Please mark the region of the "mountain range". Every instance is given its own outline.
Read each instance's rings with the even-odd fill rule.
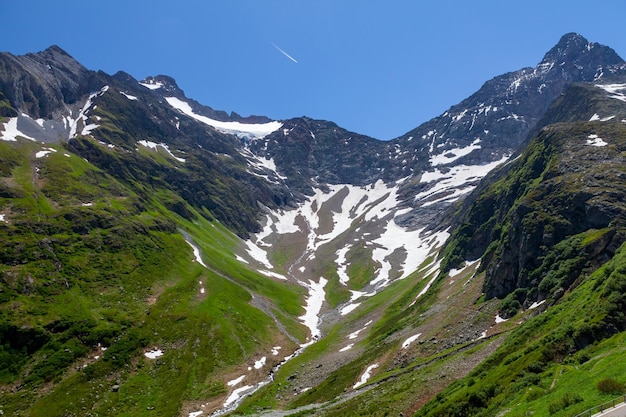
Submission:
[[[469,416],[574,415],[624,392],[621,343],[626,335],[626,277],[622,264],[625,230],[626,64],[612,49],[572,33],[564,35],[537,65],[498,76],[441,115],[395,139],[383,141],[346,130],[332,122],[304,117],[282,120],[218,111],[187,97],[170,76],[160,75],[137,80],[123,71],[112,75],[87,69],[57,46],[21,56],[0,52],[0,393],[0,410],[7,415],[174,415],[384,415]]]

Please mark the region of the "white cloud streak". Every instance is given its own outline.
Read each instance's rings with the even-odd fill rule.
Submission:
[[[285,56],[295,63],[298,63],[298,61],[274,43],[271,43],[271,44],[274,48],[280,52]]]

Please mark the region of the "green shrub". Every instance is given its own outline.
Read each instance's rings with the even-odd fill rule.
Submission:
[[[579,394],[573,393],[567,393],[556,401],[550,403],[548,407],[549,414],[554,414],[559,412],[567,408],[572,405],[583,401],[583,398]]]
[[[620,394],[624,393],[624,385],[615,380],[611,378],[607,378],[599,381],[596,385],[597,389],[602,393],[607,394]]]

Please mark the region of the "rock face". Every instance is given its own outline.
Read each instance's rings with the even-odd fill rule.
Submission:
[[[53,46],[39,53],[33,53],[22,56],[15,56],[8,53],[0,53],[0,88],[14,107],[34,118],[53,119],[64,113],[66,106],[75,104],[84,98],[85,94],[102,87],[102,83],[98,78],[98,74],[88,70],[57,46]]]
[[[585,268],[591,271],[611,258],[625,238],[625,171],[626,127],[623,121],[626,115],[626,104],[623,100],[623,93],[626,89],[626,78],[622,78],[623,84],[573,85],[554,104],[540,123],[547,125],[516,160],[493,175],[494,180],[482,185],[482,192],[474,194],[460,210],[466,212],[449,247],[452,260],[457,254],[468,260],[483,256],[482,268],[487,272],[485,291],[487,296],[502,298],[514,293],[518,303],[527,305],[548,298],[557,300]]]

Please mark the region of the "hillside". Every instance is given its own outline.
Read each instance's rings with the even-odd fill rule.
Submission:
[[[621,359],[619,346],[626,324],[623,320],[624,169],[626,140],[626,63],[611,49],[567,33],[535,67],[504,74],[486,82],[479,91],[438,117],[396,139],[386,142],[345,130],[333,122],[301,117],[280,121],[219,111],[186,97],[173,78],[161,75],[138,80],[121,71],[113,75],[88,70],[57,46],[22,56],[0,53],[0,375],[0,409],[7,415],[126,415],[139,416],[260,415],[272,409],[272,415],[523,415],[528,412],[563,415],[583,410],[614,395],[595,389],[596,380],[613,379],[623,385],[620,366],[605,365]],[[590,382],[583,387],[575,384],[584,372]]]

